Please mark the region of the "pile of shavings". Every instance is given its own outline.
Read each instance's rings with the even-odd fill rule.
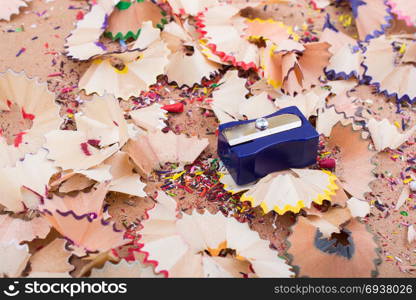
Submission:
[[[220,170],[225,171],[221,161],[217,158],[201,161],[197,161],[192,164],[187,166],[181,171],[177,171],[178,165],[170,165],[167,171],[158,171],[158,176],[163,184],[160,189],[168,195],[176,198],[180,201],[185,200],[186,202],[180,205],[182,211],[192,210],[193,208],[200,209],[198,202],[203,199],[218,209],[226,215],[233,216],[242,221],[246,221],[253,217],[251,208],[248,202],[240,201],[241,195],[231,193],[225,190],[220,181],[223,174]],[[190,194],[196,198],[190,201],[184,196],[180,196],[183,194]]]
[[[4,258],[0,264],[0,277],[349,277],[390,276],[399,272],[412,277],[416,269],[416,185],[416,91],[412,81],[416,72],[416,38],[412,11],[416,11],[416,4],[395,0],[332,0],[328,1],[284,0],[95,0],[71,2],[66,8],[74,19],[72,26],[54,37],[62,41],[60,46],[43,45],[43,56],[51,59],[50,72],[38,79],[29,72],[0,72],[0,243]],[[321,135],[316,164],[306,168],[275,172],[245,186],[237,186],[217,155],[218,125],[226,122],[258,118],[290,106],[297,106]],[[42,0],[16,1],[0,9],[0,27],[10,21],[11,27],[3,34],[28,34],[24,26],[13,27],[25,14],[18,14],[21,10],[45,20],[54,15],[53,5]],[[12,60],[25,59],[29,47],[21,47]]]

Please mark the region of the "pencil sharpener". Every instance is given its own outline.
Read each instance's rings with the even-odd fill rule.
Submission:
[[[300,111],[297,107],[291,106],[259,119],[230,122],[219,125],[218,146],[218,154],[234,180],[239,185],[244,185],[255,181],[269,174],[274,172],[291,168],[302,168],[316,163],[317,154],[319,139],[319,134]]]

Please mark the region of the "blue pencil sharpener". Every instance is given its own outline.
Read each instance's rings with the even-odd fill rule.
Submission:
[[[291,106],[280,110],[270,115],[254,120],[238,121],[226,123],[219,126],[218,146],[218,154],[234,180],[239,185],[244,185],[255,181],[269,174],[274,172],[291,168],[302,168],[314,164],[316,161],[319,139],[319,134],[300,111],[297,107]]]

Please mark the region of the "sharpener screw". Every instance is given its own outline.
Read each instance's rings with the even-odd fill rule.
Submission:
[[[259,130],[263,130],[261,131],[268,129],[269,124],[267,120],[268,119],[262,118],[258,118],[255,122],[255,127]]]

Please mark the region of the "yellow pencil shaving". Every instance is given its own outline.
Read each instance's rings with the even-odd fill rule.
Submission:
[[[407,44],[403,43],[400,48],[399,51],[400,54],[404,54],[405,53],[407,48]]]
[[[341,15],[339,18],[339,20],[344,27],[346,27],[351,26],[352,22],[352,18],[351,15]]]
[[[182,171],[182,172],[176,174],[171,177],[173,178],[171,179],[176,180],[183,175],[186,171]]]
[[[394,124],[396,127],[400,129],[400,124],[396,121],[395,120]]]

